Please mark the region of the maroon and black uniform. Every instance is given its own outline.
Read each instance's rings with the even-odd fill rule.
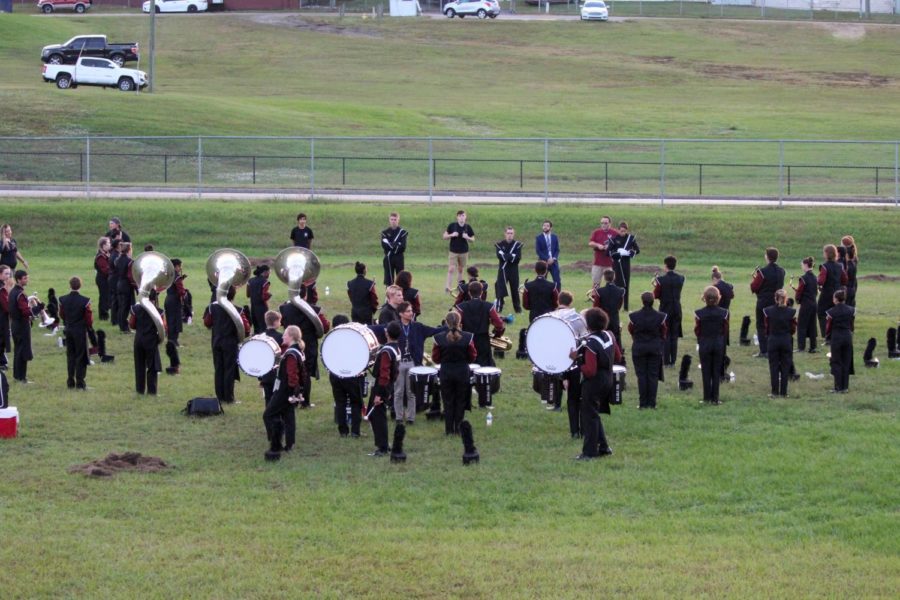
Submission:
[[[768,352],[768,345],[765,324],[764,308],[775,305],[775,292],[784,287],[785,270],[774,262],[770,262],[764,267],[756,271],[750,285],[752,293],[757,294],[756,311],[756,328],[759,345],[759,353],[765,356]]]
[[[115,248],[112,248],[108,258],[109,271],[108,282],[108,291],[109,315],[111,324],[116,326],[119,322],[120,310],[119,310],[117,286],[118,284],[118,276],[115,267],[117,261],[120,255]]]
[[[319,343],[314,323],[298,308],[289,301],[280,306],[280,312],[282,316],[282,324],[284,328],[294,324],[301,329],[304,345],[305,367],[304,371],[306,379],[304,383],[302,406],[306,407],[311,404],[311,381],[313,377],[319,379],[318,367]],[[319,308],[310,302],[311,308],[316,312],[324,333],[328,332],[330,328],[330,321],[321,313]]]
[[[729,311],[720,306],[707,306],[695,311],[695,319],[694,332],[698,340],[703,392],[703,401],[715,404],[720,403],[719,390],[725,354],[726,339],[729,327]]]
[[[109,276],[111,268],[109,255],[99,251],[95,257],[94,263],[95,273],[95,282],[98,288],[99,304],[99,318],[106,321],[109,317],[110,303]]]
[[[134,304],[130,309],[129,317],[125,322],[135,332],[133,349],[135,372],[135,390],[140,394],[148,393],[154,396],[157,392],[158,372],[162,369],[159,351],[159,335],[153,320],[141,304]],[[159,312],[158,308],[153,308]]]
[[[855,374],[854,370],[852,348],[852,340],[855,322],[855,308],[844,303],[836,305],[826,312],[826,338],[831,340],[831,354],[830,365],[834,380],[834,391],[845,392],[849,389],[849,376]]]
[[[610,332],[604,331],[587,336],[584,346],[579,350],[579,360],[582,378],[581,424],[583,435],[583,443],[582,456],[593,457],[611,453],[599,413],[610,414],[610,399],[614,393],[612,369],[613,365],[621,359],[621,354],[614,337]]]
[[[522,306],[529,311],[529,322],[533,322],[535,318],[552,311],[558,307],[558,291],[553,283],[547,280],[545,276],[538,276],[537,278],[524,284],[524,290],[522,300]]]
[[[662,357],[664,344],[667,337],[668,327],[666,314],[645,306],[640,309],[629,314],[628,330],[632,337],[632,360],[638,382],[640,408],[655,408],[657,404],[658,381],[663,380]]]
[[[85,379],[86,369],[89,362],[88,353],[87,332],[93,325],[93,317],[89,298],[83,296],[75,290],[59,299],[59,311],[64,327],[67,362],[67,388],[86,389]]]
[[[476,359],[477,352],[472,334],[467,332],[461,332],[460,338],[453,342],[448,337],[449,331],[444,331],[434,336],[434,345],[432,351],[432,361],[440,366],[439,375],[441,383],[441,394],[444,404],[445,434],[458,434],[460,425],[462,421],[467,402],[467,393],[471,390],[469,365]]]
[[[9,291],[4,287],[0,287],[0,366],[6,367],[8,363],[6,353],[12,349],[10,330],[9,297]]]
[[[259,275],[250,279],[247,284],[246,293],[250,300],[250,319],[253,329],[254,334],[259,334],[265,332],[266,328],[265,319],[265,314],[269,309],[268,302],[272,297],[270,290],[270,283],[267,277]]]
[[[369,421],[372,427],[375,444],[377,452],[388,453],[388,426],[387,407],[393,404],[393,389],[399,370],[400,352],[396,342],[391,342],[381,347],[377,354],[372,370],[374,380],[367,412]],[[381,404],[375,405],[374,400],[376,396],[382,400]]]
[[[828,339],[826,331],[826,312],[835,305],[833,298],[834,293],[843,286],[847,285],[848,277],[846,272],[841,263],[834,261],[828,261],[820,265],[817,283],[819,290],[819,295],[817,307],[817,312],[821,331],[823,338]]]
[[[658,284],[654,286],[654,297],[659,300],[659,310],[667,315],[667,335],[663,348],[663,365],[673,366],[677,360],[678,338],[683,338],[681,294],[685,280],[683,276],[674,271],[669,271],[657,279]]]
[[[465,331],[473,334],[474,342],[477,352],[476,363],[482,366],[494,366],[489,330],[493,325],[493,337],[502,336],[505,330],[505,325],[495,309],[492,303],[476,299],[463,302],[456,307],[461,316],[461,328]]]
[[[32,315],[24,288],[17,284],[13,288],[9,295],[9,311],[11,336],[14,344],[13,376],[16,381],[27,381],[27,363],[33,359],[31,343],[31,331]]]
[[[304,356],[298,344],[294,344],[285,350],[279,364],[271,398],[267,403],[263,416],[265,426],[272,451],[291,450],[295,444],[296,436],[295,404],[290,402],[288,398],[301,396],[304,380],[308,379],[305,373]],[[282,434],[285,438],[282,444]]]
[[[615,279],[614,283],[625,290],[624,297],[624,307],[627,312],[628,308],[628,294],[630,287],[631,259],[641,251],[633,234],[620,235],[609,240],[607,247],[607,251],[613,263],[613,270],[615,275]]]
[[[453,304],[456,306],[470,299],[468,288],[469,284],[476,281],[482,285],[482,291],[480,299],[486,301],[488,294],[488,287],[486,281],[473,278],[471,278],[467,281],[459,281],[457,288],[457,295]]]
[[[164,306],[165,313],[168,326],[168,340],[172,342],[177,346],[179,335],[183,329],[183,307],[187,292],[184,286],[184,281],[187,275],[181,274],[175,277],[175,281],[167,288]]]
[[[621,337],[621,329],[619,312],[623,307],[626,294],[626,290],[614,283],[610,283],[601,287],[595,287],[590,294],[593,302],[593,307],[603,309],[607,314],[609,318],[608,330],[612,331],[620,348],[624,348]]]
[[[389,227],[381,232],[381,243],[384,253],[383,265],[384,267],[384,284],[387,286],[392,284],[397,274],[404,270],[404,256],[407,244],[408,232],[404,229],[400,227],[394,228]]]
[[[801,276],[795,294],[795,301],[799,306],[797,337],[797,348],[801,351],[805,350],[805,340],[809,338],[809,351],[814,352],[816,348],[817,328],[816,316],[817,312],[817,283],[816,276],[809,270]]]
[[[212,331],[211,341],[213,360],[215,393],[220,402],[233,402],[235,380],[239,377],[237,364],[239,339],[235,323],[227,311],[217,301],[208,306],[204,313],[203,320],[206,327]],[[249,335],[250,325],[245,315],[241,311],[240,316],[245,335]]]
[[[133,279],[132,268],[133,261],[128,255],[119,255],[114,266],[116,274],[117,284],[116,288],[119,313],[118,323],[121,331],[128,332],[129,312],[132,306],[135,302],[135,293],[137,286]]]
[[[793,335],[797,329],[796,309],[790,307],[774,305],[769,307],[764,310],[766,333],[768,340],[768,357],[770,370],[771,390],[772,395],[786,396],[789,377],[793,363]]]
[[[421,315],[421,304],[419,290],[415,288],[410,287],[408,288],[402,288],[403,294],[403,300],[407,302],[412,306],[414,314],[414,321]]]
[[[351,305],[351,321],[367,325],[372,324],[374,315],[378,308],[378,296],[374,280],[367,280],[364,275],[358,274],[355,278],[347,282],[347,292]]]

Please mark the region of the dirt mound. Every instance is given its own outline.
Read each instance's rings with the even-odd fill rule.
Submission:
[[[127,452],[120,454],[111,453],[101,460],[97,460],[81,465],[76,465],[69,468],[68,473],[80,473],[88,476],[101,477],[109,477],[121,471],[156,472],[171,468],[165,461],[157,457],[145,456],[135,452]]]
[[[862,276],[858,277],[859,280],[866,280],[882,282],[891,282],[900,281],[900,276],[896,276],[883,274],[869,274]]]

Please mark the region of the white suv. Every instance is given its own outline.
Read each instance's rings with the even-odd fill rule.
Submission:
[[[449,18],[456,16],[463,18],[466,16],[476,16],[481,19],[489,17],[496,18],[500,12],[500,8],[498,0],[455,0],[444,5],[443,10],[444,14]]]

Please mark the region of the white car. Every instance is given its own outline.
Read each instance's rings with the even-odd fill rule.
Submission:
[[[190,13],[207,11],[208,7],[208,0],[156,0],[155,12],[159,13],[180,12],[186,12]],[[142,9],[144,13],[150,13],[151,0],[143,2]]]
[[[443,13],[449,18],[456,16],[463,18],[466,16],[476,16],[481,19],[489,17],[496,18],[500,12],[500,8],[498,0],[456,0],[443,5]]]
[[[607,21],[609,14],[607,6],[603,0],[588,0],[582,5],[581,12],[581,20],[596,20]]]

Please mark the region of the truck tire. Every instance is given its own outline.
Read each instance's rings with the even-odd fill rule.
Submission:
[[[63,64],[63,56],[59,54],[52,54],[48,59],[48,64],[57,65]]]
[[[56,84],[59,89],[69,89],[72,85],[71,75],[64,73],[57,76]]]
[[[46,14],[48,14],[52,13],[54,9],[52,4],[46,4],[41,7],[42,12]]]
[[[188,14],[189,13],[193,13],[197,12],[197,7],[194,5],[189,5],[187,9]]]
[[[76,4],[74,11],[79,14],[81,14],[85,12],[85,5],[83,4]]]
[[[129,77],[122,77],[118,82],[117,86],[120,91],[128,92],[135,90],[135,85],[133,80]]]
[[[120,67],[123,67],[125,63],[125,57],[121,54],[117,53],[110,56],[110,60]]]

